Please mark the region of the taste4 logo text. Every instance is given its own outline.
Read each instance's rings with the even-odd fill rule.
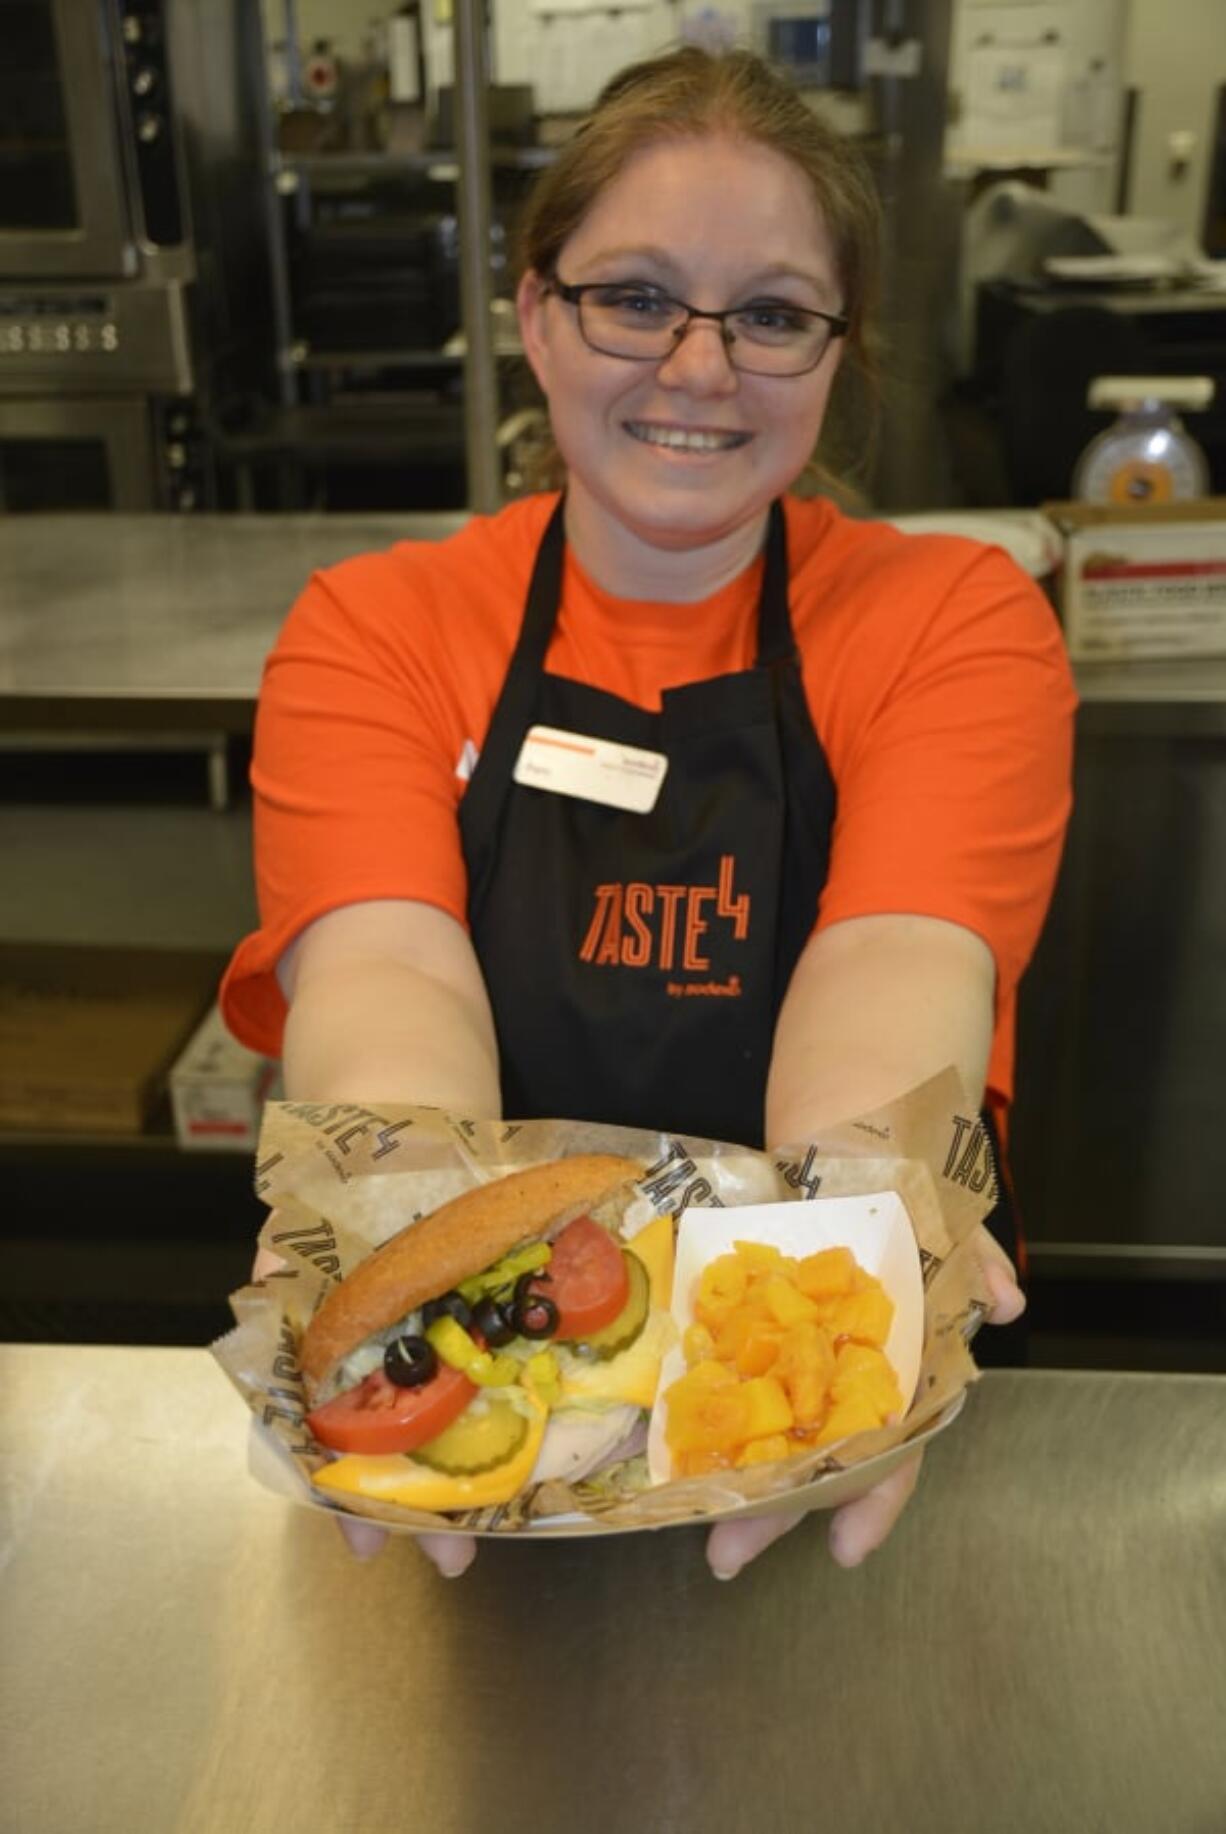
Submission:
[[[579,952],[581,960],[598,966],[653,967],[666,971],[700,973],[710,970],[709,939],[715,925],[729,926],[732,939],[743,942],[748,935],[751,910],[751,894],[735,891],[735,856],[722,855],[715,884],[651,884],[641,881],[606,883],[595,887],[593,912]]]

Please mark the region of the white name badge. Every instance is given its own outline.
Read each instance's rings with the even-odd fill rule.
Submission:
[[[515,783],[639,813],[647,813],[654,807],[669,764],[664,754],[540,725],[529,728],[513,772]]]

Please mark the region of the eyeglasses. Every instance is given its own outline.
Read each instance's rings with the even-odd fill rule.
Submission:
[[[660,362],[674,353],[697,319],[716,322],[730,365],[739,372],[787,378],[809,372],[818,365],[832,340],[847,334],[849,319],[779,301],[750,302],[719,311],[702,311],[654,287],[636,283],[587,283],[570,286],[554,275],[547,287],[577,310],[579,331],[586,344],[596,352],[625,360]]]

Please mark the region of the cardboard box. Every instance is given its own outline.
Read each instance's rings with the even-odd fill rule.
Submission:
[[[1146,658],[1206,658],[1226,655],[1226,498],[1206,498],[1184,503],[1134,509],[1078,503],[1047,504],[1044,509],[1064,535],[1065,549],[1058,598],[1070,655],[1077,662],[1110,662]]]
[[[190,1040],[171,1070],[170,1084],[176,1134],[180,1146],[190,1150],[255,1150],[265,1100],[279,1098],[280,1064],[247,1049],[228,1033],[218,1007],[214,1005]]]
[[[1,945],[0,950],[0,1126],[12,1129],[133,1134],[141,1132],[167,1085],[170,1066],[214,996],[225,959],[210,952],[72,947],[52,945]]]

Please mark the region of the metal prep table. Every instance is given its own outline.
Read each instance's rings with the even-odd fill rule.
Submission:
[[[245,1472],[245,1410],[205,1351],[33,1346],[0,1350],[5,1481],[2,1828],[17,1834],[282,1834],[390,1834],[427,1827],[434,1834],[752,1834],[837,1829],[855,1834],[1222,1834],[1226,1821],[1226,1378],[989,1372],[931,1454],[918,1494],[887,1546],[853,1574],[830,1563],[817,1517],[726,1586],[708,1576],[698,1529],[570,1543],[487,1545],[462,1581],[444,1581],[400,1538],[372,1563],[352,1562],[329,1521],[259,1489]]]
[[[88,515],[8,517],[0,530],[0,741],[7,750],[55,748],[201,749],[208,759],[210,800],[219,809],[229,801],[225,739],[251,730],[263,663],[289,607],[314,569],[406,539],[436,539],[462,525],[468,516],[460,512],[398,516],[191,516]]]

